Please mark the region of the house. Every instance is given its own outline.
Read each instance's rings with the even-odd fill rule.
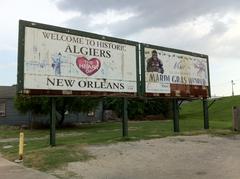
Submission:
[[[16,86],[0,86],[0,125],[22,125],[27,123],[28,122],[28,118],[27,115],[22,114],[17,111],[14,106],[14,98],[16,94]]]
[[[14,99],[16,95],[16,91],[17,87],[16,85],[11,86],[0,86],[0,125],[16,125],[20,126],[21,125],[32,125],[32,123],[37,123],[48,124],[49,122],[50,116],[48,115],[38,115],[35,117],[33,122],[33,118],[30,111],[26,114],[22,114],[15,108],[14,103]],[[65,123],[82,123],[93,122],[102,121],[102,105],[101,102],[99,106],[95,111],[91,111],[87,114],[83,113],[69,113],[65,114]]]

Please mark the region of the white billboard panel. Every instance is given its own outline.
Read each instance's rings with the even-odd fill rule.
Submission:
[[[208,81],[208,63],[206,58],[200,57],[184,54],[172,52],[151,48],[144,48],[145,60],[145,83],[146,93],[171,93],[171,84],[184,85],[208,86],[209,82]]]
[[[112,42],[95,38],[90,38],[86,36],[73,35],[71,34],[31,27],[25,27],[24,66],[24,89],[51,90],[93,91],[100,92],[126,92],[135,93],[137,92],[136,71],[136,46],[132,45],[115,42]]]

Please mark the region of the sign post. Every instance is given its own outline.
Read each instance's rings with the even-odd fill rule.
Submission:
[[[123,100],[123,112],[122,127],[122,136],[124,137],[128,137],[128,104],[127,104],[128,102],[126,97],[124,97]]]
[[[209,129],[209,123],[208,108],[208,102],[206,98],[203,98],[202,103],[203,101],[203,110],[204,124],[204,129]]]
[[[51,109],[50,124],[50,144],[52,147],[56,145],[56,99],[53,97],[51,97]]]
[[[173,124],[174,132],[179,132],[180,131],[179,126],[179,109],[178,100],[177,99],[173,99]]]

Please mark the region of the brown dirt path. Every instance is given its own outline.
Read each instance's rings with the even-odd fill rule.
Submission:
[[[73,177],[66,177],[69,178],[106,179],[179,179],[193,178],[202,179],[211,179],[215,178],[222,179],[240,179],[240,135],[229,137],[216,137],[205,135],[201,135],[197,136],[186,136],[170,137],[159,139],[120,143],[108,145],[94,146],[90,146],[86,149],[97,158],[84,162],[76,162],[70,163],[62,170],[58,170],[53,172],[59,176],[67,176],[66,173],[71,173]]]

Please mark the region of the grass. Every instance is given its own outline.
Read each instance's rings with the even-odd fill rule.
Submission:
[[[26,166],[45,171],[63,166],[69,162],[80,161],[84,161],[90,159],[88,158],[93,158],[93,156],[89,155],[82,147],[81,145],[66,145],[64,146],[60,146],[55,148],[51,147],[46,147],[42,149],[43,150],[29,152],[28,155],[26,155],[24,159],[24,163]]]
[[[226,97],[218,99],[209,109],[209,124],[211,129],[225,129],[230,130],[232,127],[232,107],[235,106],[240,106],[240,96],[235,96],[233,97]],[[191,126],[195,128],[196,129],[200,129],[203,125],[203,121],[202,102],[198,100],[188,103],[184,104],[181,111],[180,112],[180,118],[182,119],[180,123],[180,128],[181,126],[183,130],[188,130],[188,127]],[[200,125],[195,125],[192,123],[197,123]],[[209,103],[210,104],[213,100],[210,100]]]
[[[2,125],[1,127],[0,125],[0,139],[9,138],[17,138],[15,137],[19,135],[19,127],[13,126]],[[25,133],[25,135],[28,135],[32,137],[43,137],[47,135],[48,135],[48,134],[47,130],[26,130]]]
[[[124,139],[121,136],[121,122],[113,122],[93,124],[85,124],[75,128],[58,129],[56,141],[57,145],[56,147],[49,147],[49,130],[25,130],[25,143],[26,145],[24,149],[24,165],[30,167],[40,170],[45,171],[53,170],[57,168],[61,168],[69,162],[80,161],[84,161],[93,158],[85,149],[85,146],[92,144],[106,144],[123,141],[131,141],[136,140],[157,138],[176,135],[192,135],[203,134],[220,135],[224,136],[233,135],[238,132],[231,132],[232,122],[232,106],[236,106],[240,105],[240,96],[223,98],[215,102],[209,109],[210,129],[205,131],[203,127],[202,101],[195,101],[181,105],[180,116],[180,133],[173,133],[173,124],[172,120],[160,121],[129,121],[129,137]],[[17,138],[19,134],[19,129],[15,127],[1,126],[0,129],[0,152],[3,156],[11,161],[18,158],[18,144],[17,140],[6,140],[10,138]],[[7,145],[11,145],[14,147],[7,149],[2,147]]]

